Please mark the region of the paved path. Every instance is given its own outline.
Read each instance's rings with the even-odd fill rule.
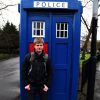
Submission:
[[[100,100],[100,61],[97,65],[97,69],[96,73],[95,84],[94,96],[94,100]]]
[[[18,98],[19,94],[19,57],[15,57],[17,58],[13,58],[5,61],[1,61],[0,64],[0,100],[18,100],[15,98]]]
[[[13,58],[5,61],[0,62],[0,100],[19,100],[18,97],[20,93],[19,90],[19,57],[15,57],[17,58]],[[96,65],[98,66],[97,69],[96,74],[95,87],[94,100],[100,100],[100,62]]]

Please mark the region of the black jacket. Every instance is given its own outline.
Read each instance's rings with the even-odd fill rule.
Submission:
[[[23,62],[22,69],[22,78],[24,85],[25,86],[32,83],[30,81],[29,79],[30,77],[28,75],[30,68],[31,64],[30,59],[31,55],[29,52],[25,57]],[[47,75],[46,80],[44,84],[48,86],[49,87],[51,80],[51,78],[52,74],[51,76],[52,71],[51,68],[51,64],[50,59],[47,59],[46,64],[46,69]],[[36,61],[42,62],[43,57],[44,53],[43,51],[39,56],[36,52],[34,52],[35,58],[36,59],[38,60]],[[33,65],[33,67],[34,67],[34,66]]]

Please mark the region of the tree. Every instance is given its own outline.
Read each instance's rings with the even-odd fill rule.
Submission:
[[[97,42],[97,49],[99,52],[100,54],[100,40],[98,41]]]
[[[19,48],[19,33],[17,29],[16,30],[16,26],[11,23],[7,22],[3,28],[2,29],[2,33],[0,37],[0,49],[4,50],[4,52],[6,48],[6,52],[11,53],[12,53],[17,49]]]
[[[88,23],[86,19],[82,16],[82,22],[85,26],[88,33],[86,36],[85,41],[81,49],[82,51],[82,59],[85,59],[85,51],[86,53],[88,43],[91,35],[92,29],[93,20],[92,22],[93,19],[91,19],[91,22],[89,26]],[[85,5],[83,7],[85,8],[91,1],[92,3],[92,0],[88,0],[90,1],[87,1]],[[100,5],[99,3],[98,10],[100,6]],[[100,16],[100,14],[97,15]]]

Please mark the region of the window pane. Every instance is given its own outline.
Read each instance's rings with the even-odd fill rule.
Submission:
[[[34,33],[32,34],[37,35],[37,30],[34,30]]]
[[[62,22],[61,26],[61,30],[64,30],[64,24]]]
[[[37,30],[37,34],[39,37],[40,33],[40,30]]]
[[[57,23],[57,30],[60,30],[60,25],[61,24]]]
[[[67,31],[65,31],[65,37],[67,37]]]
[[[40,29],[40,22],[37,22],[37,29]]]
[[[41,30],[41,35],[43,35],[43,30]]]
[[[35,35],[35,30],[33,30],[33,34]]]
[[[36,22],[34,22],[33,25],[34,28],[36,28]]]
[[[59,37],[59,31],[57,31],[57,37]]]
[[[61,37],[63,37],[64,32],[62,30],[61,33]]]
[[[43,29],[43,22],[41,22],[41,29]]]
[[[65,30],[67,30],[67,22],[65,25]]]

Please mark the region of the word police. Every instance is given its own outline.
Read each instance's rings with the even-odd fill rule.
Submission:
[[[34,1],[34,7],[39,8],[68,8],[68,3],[66,2],[51,2],[39,1]]]

